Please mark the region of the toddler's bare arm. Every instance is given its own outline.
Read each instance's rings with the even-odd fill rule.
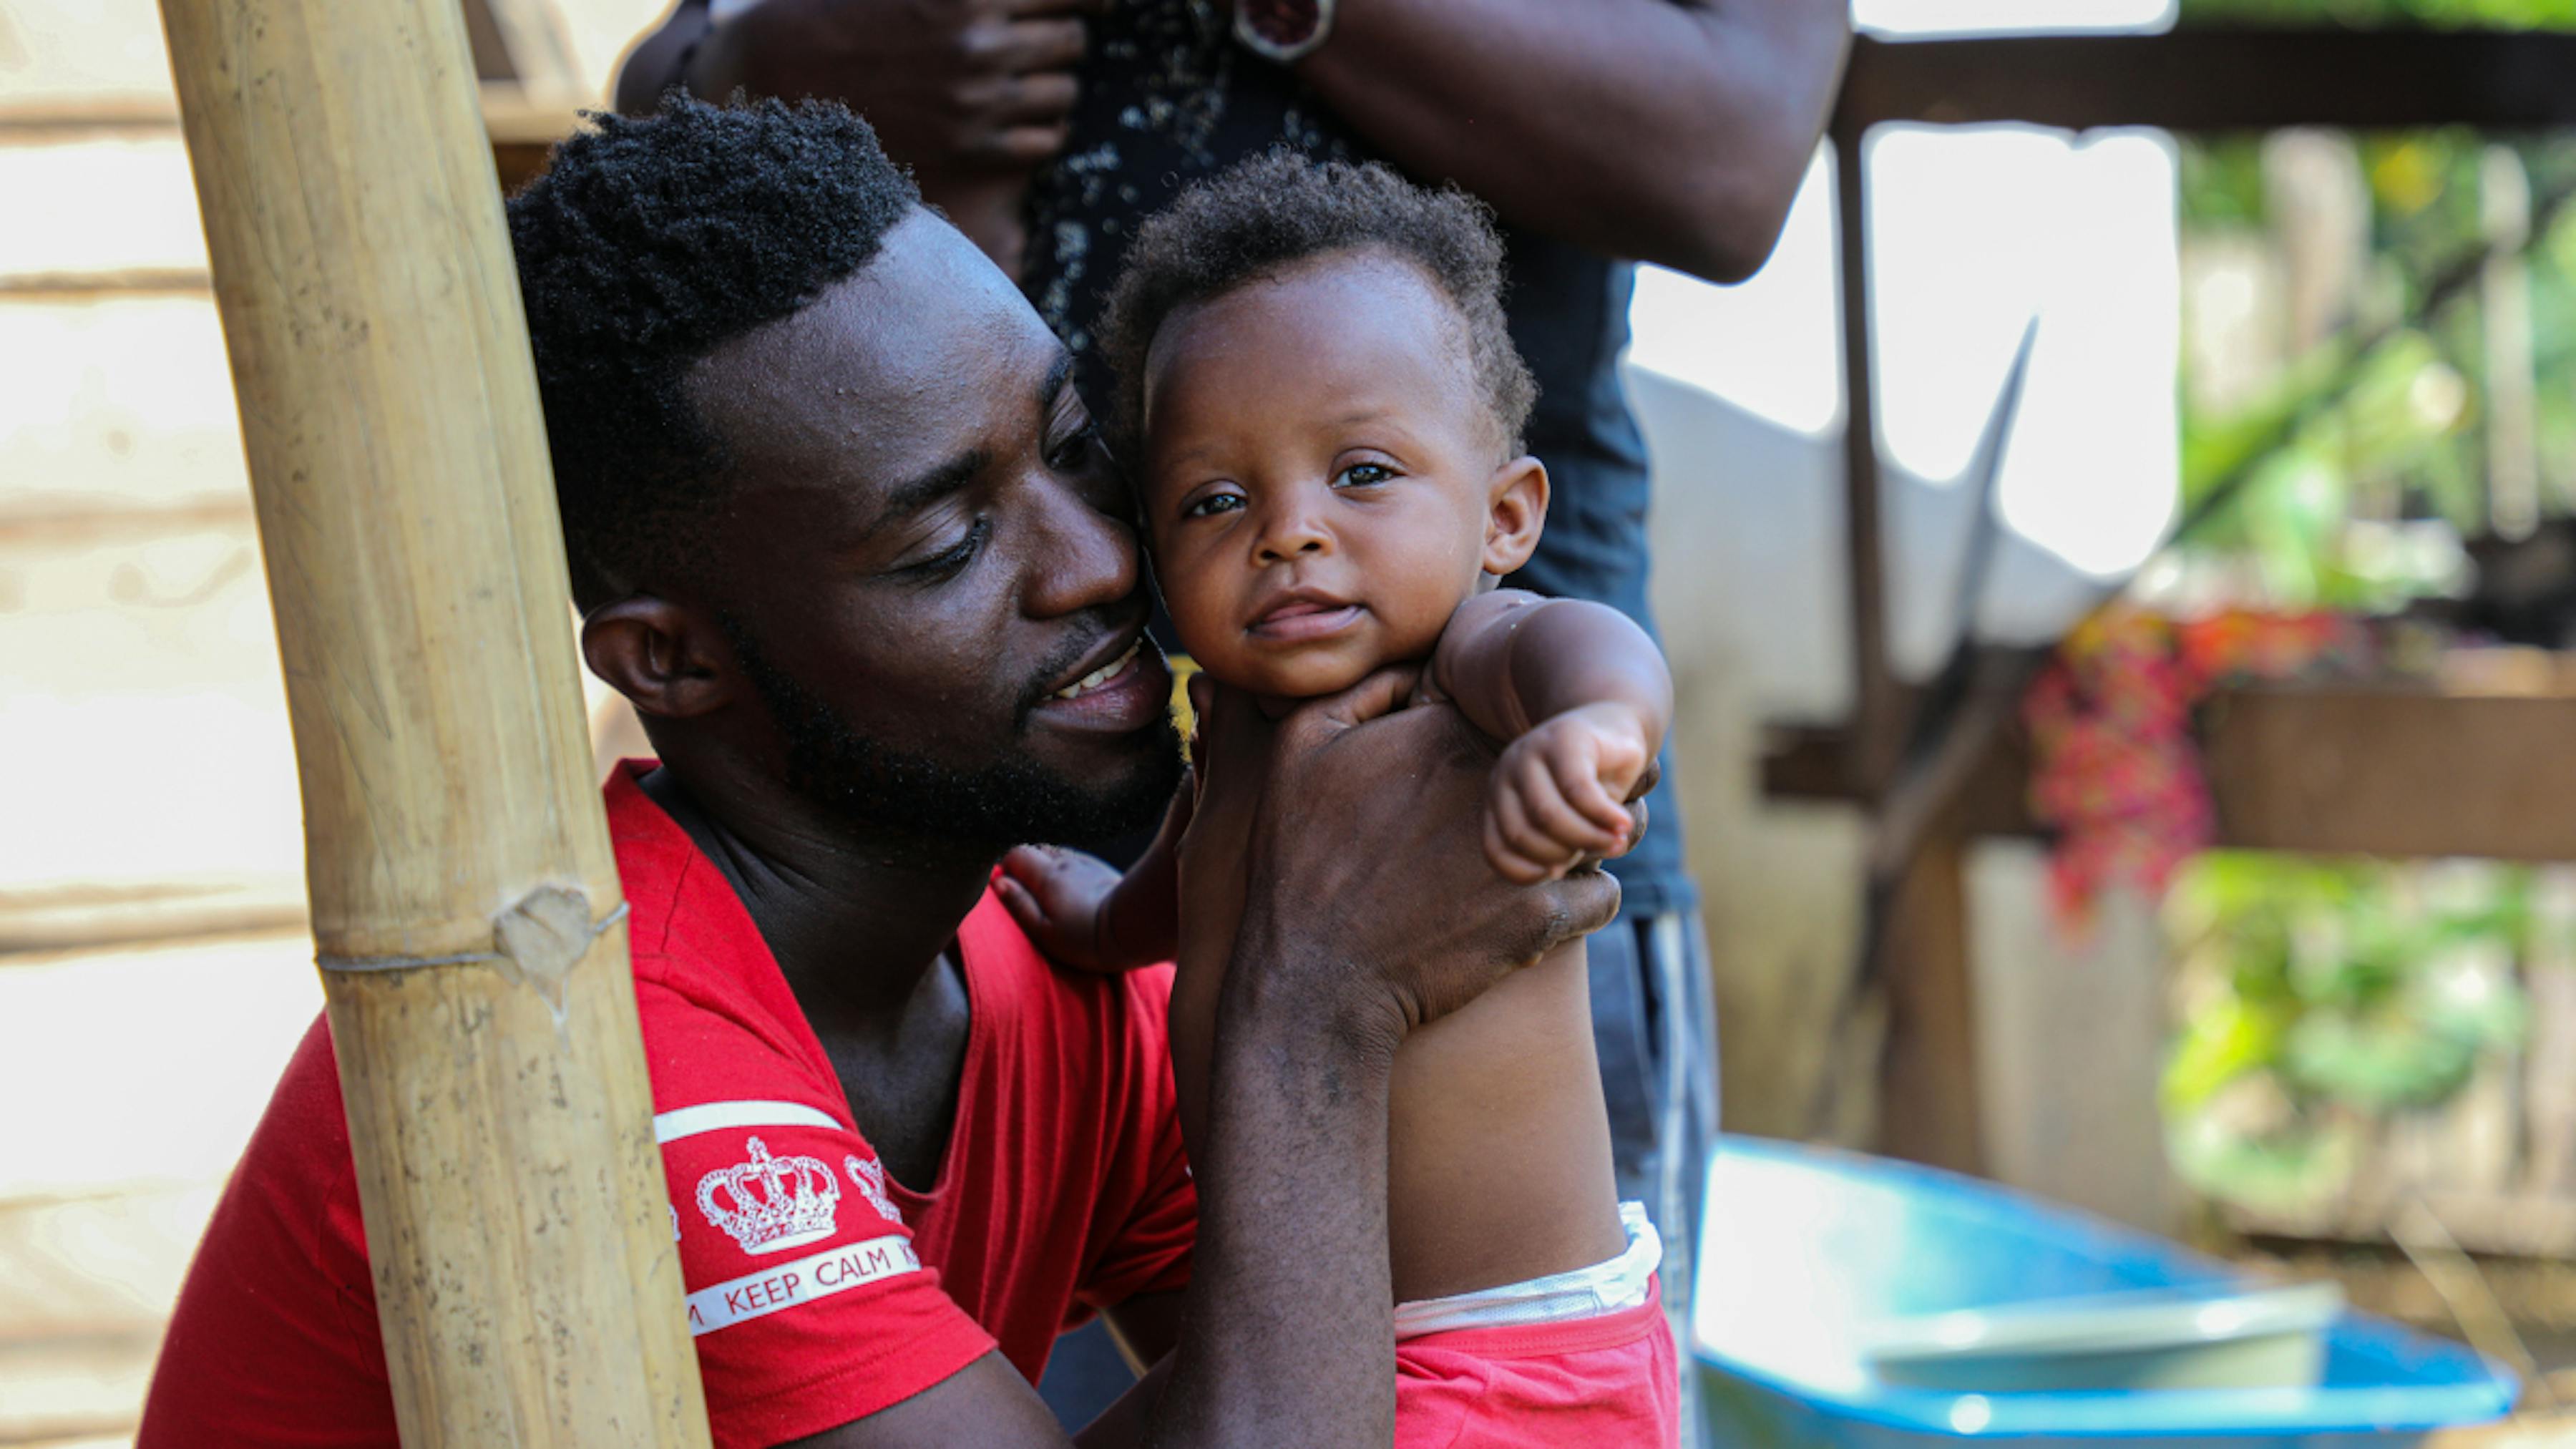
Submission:
[[[1513,880],[1532,881],[1560,875],[1588,858],[1620,854],[1633,842],[1626,804],[1648,789],[1672,709],[1672,681],[1660,652],[1640,627],[1613,609],[1586,601],[1550,599],[1518,590],[1493,590],[1468,601],[1455,613],[1434,654],[1431,683],[1477,727],[1507,745],[1495,771],[1486,836],[1486,853],[1498,870]]]

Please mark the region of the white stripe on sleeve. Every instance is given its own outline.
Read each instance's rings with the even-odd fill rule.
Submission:
[[[659,1113],[654,1120],[656,1142],[662,1144],[706,1132],[735,1128],[803,1126],[840,1130],[841,1124],[827,1112],[805,1104],[779,1101],[740,1100],[707,1103]]]

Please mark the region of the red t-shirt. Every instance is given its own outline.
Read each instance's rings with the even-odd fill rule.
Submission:
[[[647,767],[630,761],[607,785],[608,817],[626,897],[641,1021],[691,1321],[717,1446],[768,1446],[862,1418],[938,1383],[996,1346],[1033,1381],[1059,1332],[1130,1296],[1185,1287],[1197,1208],[1178,1133],[1166,1039],[1169,968],[1104,979],[1052,969],[989,892],[960,927],[957,942],[972,1013],[954,1126],[936,1184],[918,1193],[889,1178],[857,1126],[833,1071],[752,921],[723,876],[635,782]],[[214,1215],[182,1292],[147,1403],[138,1449],[216,1449],[220,1446],[394,1446],[395,1426],[332,1047],[319,1020],[297,1050]]]

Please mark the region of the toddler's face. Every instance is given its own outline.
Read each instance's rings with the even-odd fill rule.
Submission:
[[[1147,364],[1143,498],[1158,584],[1186,649],[1216,679],[1260,693],[1298,698],[1337,691],[1384,664],[1427,656],[1454,609],[1475,591],[1482,573],[1516,568],[1536,540],[1537,518],[1517,515],[1530,489],[1506,487],[1508,477],[1536,466],[1498,467],[1493,421],[1467,356],[1463,322],[1431,281],[1408,265],[1376,254],[1321,256],[1281,275],[1174,312],[1157,333]]]

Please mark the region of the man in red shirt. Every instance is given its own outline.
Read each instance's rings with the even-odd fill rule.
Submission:
[[[1165,972],[1107,979],[1054,972],[988,893],[992,864],[1015,841],[1088,839],[1151,821],[1179,772],[1125,494],[1070,383],[1071,360],[1005,278],[917,196],[845,110],[687,106],[574,139],[510,210],[590,666],[635,703],[662,761],[623,766],[607,789],[686,1300],[717,1445],[1006,1446],[1064,1442],[1030,1385],[1056,1332],[1098,1311],[1157,1372],[1082,1436],[1092,1444],[1384,1444],[1392,1433],[1393,1344],[1384,1221],[1388,1067],[1396,1042],[1549,945],[1607,921],[1617,889],[1598,873],[1519,890],[1485,868],[1476,834],[1487,762],[1449,710],[1391,710],[1410,682],[1390,673],[1276,722],[1230,703],[1206,723],[1204,812],[1247,812],[1256,864],[1226,990],[1205,1153],[1194,1180],[1179,1147],[1164,1038]],[[139,1436],[142,1446],[392,1445],[396,1433],[330,1038],[318,1022],[293,1059],[208,1231],[175,1315]],[[542,1183],[525,1184],[531,1219],[493,1232],[542,1232]],[[1346,824],[1334,833],[1281,825],[1309,814]]]

